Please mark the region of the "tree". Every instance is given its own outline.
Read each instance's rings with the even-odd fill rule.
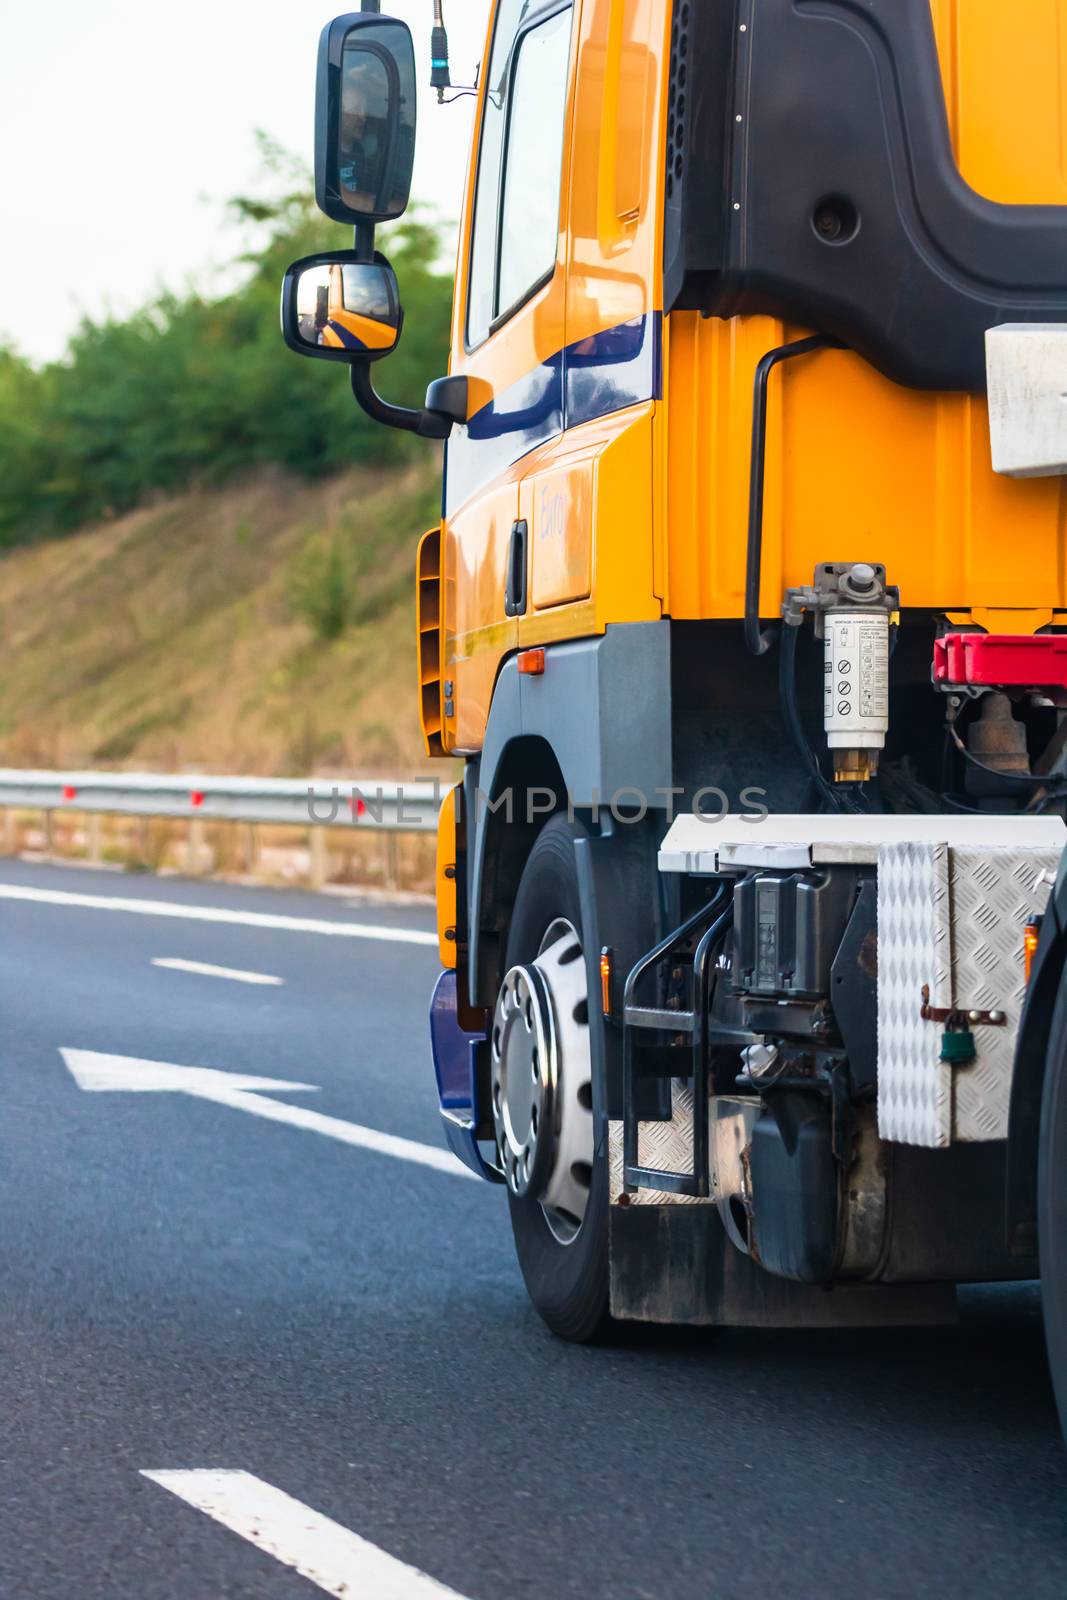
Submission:
[[[282,275],[293,258],[346,244],[343,230],[316,212],[308,175],[266,136],[258,135],[264,194],[239,196],[228,203],[229,217],[252,237],[236,260],[243,274],[237,289],[214,297],[192,288],[184,294],[161,293],[128,318],[84,319],[63,360],[37,370],[11,350],[0,346],[0,546],[65,533],[87,522],[126,511],[154,493],[219,481],[269,462],[304,477],[332,472],[362,459],[395,460],[427,447],[407,435],[383,429],[367,420],[352,401],[346,374],[325,363],[301,360],[285,348],[278,331],[278,299]],[[452,283],[441,269],[441,230],[416,211],[381,233],[381,247],[396,267],[405,309],[405,328],[398,349],[379,370],[384,389],[401,403],[420,403],[428,382],[445,371]]]

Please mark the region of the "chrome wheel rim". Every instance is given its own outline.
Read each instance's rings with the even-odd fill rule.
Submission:
[[[555,1238],[566,1245],[576,1238],[585,1216],[591,1188],[594,1140],[587,976],[580,938],[570,921],[559,917],[548,926],[534,961],[512,967],[502,983],[495,1008],[491,1038],[492,1106],[501,1165],[510,1191],[518,1197],[536,1199]]]

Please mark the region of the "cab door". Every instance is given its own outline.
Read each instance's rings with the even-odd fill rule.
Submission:
[[[656,562],[655,450],[660,374],[662,287],[659,206],[661,92],[670,9],[657,0],[584,0],[576,40],[579,65],[573,98],[567,229],[567,294],[564,378],[564,433],[531,456],[520,492],[520,518],[529,526],[531,613],[520,623],[519,648],[600,632],[611,623],[658,620],[663,579]]]
[[[455,430],[446,448],[444,500],[444,741],[446,750],[472,754],[481,748],[499,663],[518,643],[520,621],[528,610],[529,524],[520,515],[520,488],[530,454],[563,430],[567,254],[561,200],[569,191],[569,134],[574,73],[573,42],[581,0],[498,0],[492,21],[480,94],[478,125],[460,245],[450,370],[469,379],[468,422]]]

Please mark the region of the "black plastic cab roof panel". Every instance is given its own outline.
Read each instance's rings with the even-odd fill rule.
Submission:
[[[1067,206],[1013,206],[988,200],[965,183],[954,158],[929,0],[676,0],[666,227],[665,304],[724,317],[765,311],[837,336],[895,381],[922,389],[980,391],[985,388],[984,332],[1002,321],[1067,321]],[[1004,4],[1004,27],[1011,27],[1011,5]]]

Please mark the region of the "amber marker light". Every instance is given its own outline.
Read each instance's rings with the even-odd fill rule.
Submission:
[[[545,670],[545,652],[543,648],[536,648],[520,652],[517,659],[519,673],[525,675],[542,675]]]
[[[599,962],[603,1015],[610,1018],[612,1011],[611,997],[613,969],[613,951],[608,947],[604,947],[601,952]]]
[[[1034,922],[1026,925],[1024,932],[1024,956],[1025,978],[1028,985],[1030,981],[1034,959],[1037,950],[1040,934],[1040,922]]]

